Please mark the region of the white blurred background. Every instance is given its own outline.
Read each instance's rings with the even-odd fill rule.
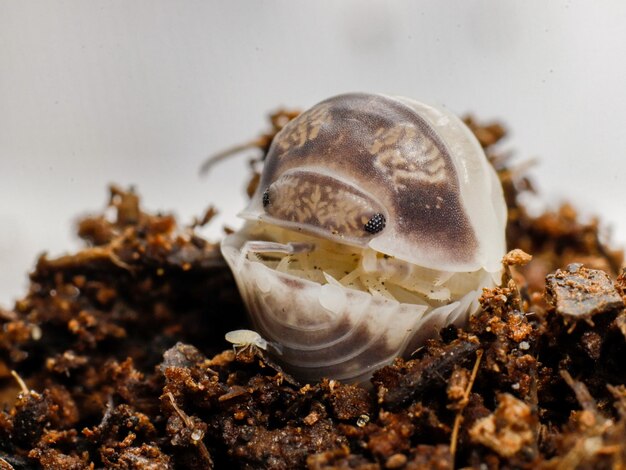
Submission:
[[[626,214],[622,209],[626,160],[626,1],[608,0],[594,4],[586,1],[369,1],[363,0],[273,1],[57,0],[25,1],[0,0],[0,304],[6,307],[25,292],[28,272],[41,252],[57,255],[77,248],[73,227],[77,216],[104,207],[109,182],[137,186],[147,209],[173,211],[186,223],[213,202],[222,211],[208,235],[217,237],[223,224],[236,225],[235,213],[244,205],[243,189],[248,175],[245,157],[234,159],[216,168],[206,179],[197,175],[205,156],[256,136],[267,127],[265,114],[281,106],[307,107],[322,99],[345,91],[376,91],[405,95],[461,113],[472,111],[481,119],[503,119],[511,133],[504,147],[516,150],[519,160],[537,156],[541,163],[532,171],[544,200],[553,205],[567,198],[588,213],[599,213],[617,245],[626,242]]]

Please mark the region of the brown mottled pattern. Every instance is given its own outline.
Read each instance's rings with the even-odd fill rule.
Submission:
[[[401,236],[411,241],[417,249],[436,250],[461,262],[472,259],[478,243],[460,198],[458,176],[446,146],[427,122],[410,107],[400,102],[381,95],[359,94],[345,94],[326,100],[301,115],[277,135],[267,157],[261,181],[262,190],[268,187],[287,171],[299,168],[323,168],[327,174],[335,174],[357,187],[365,194],[371,194],[385,206],[389,225],[393,225]],[[291,217],[285,212],[279,216],[289,220],[299,220],[302,214]],[[338,179],[334,189],[337,198],[341,198],[340,183]],[[316,217],[305,217],[306,223],[318,224]],[[280,200],[272,203],[280,205]]]
[[[328,232],[354,238],[372,237],[364,230],[364,226],[376,212],[382,211],[378,204],[357,188],[340,182],[335,178],[317,173],[296,170],[283,175],[269,187],[269,202],[265,212],[276,219],[322,228]]]
[[[438,183],[445,184],[448,174],[446,170],[446,161],[439,149],[431,139],[423,139],[422,145],[416,147],[415,143],[420,137],[415,126],[404,124],[399,124],[388,129],[382,128],[378,129],[368,150],[374,159],[374,166],[392,180],[397,188],[405,188],[413,182]]]
[[[277,144],[283,151],[290,148],[301,147],[306,143],[315,139],[318,135],[322,126],[333,119],[329,111],[329,106],[321,104],[312,108],[301,115],[296,119],[289,122],[281,132],[281,138]]]

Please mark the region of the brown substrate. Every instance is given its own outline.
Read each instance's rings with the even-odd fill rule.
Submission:
[[[81,220],[78,231],[88,247],[74,255],[38,261],[28,294],[10,311],[0,311],[0,397],[6,410],[0,413],[0,468],[82,469],[307,468],[496,468],[614,468],[626,464],[626,316],[624,309],[626,278],[619,275],[623,255],[600,243],[597,222],[581,223],[570,206],[532,218],[517,197],[532,187],[507,160],[490,149],[505,133],[499,125],[481,126],[468,119],[502,178],[509,207],[508,245],[534,255],[531,261],[520,250],[509,254],[506,285],[483,294],[482,309],[464,332],[450,327],[411,357],[377,371],[368,389],[327,380],[317,384],[301,384],[283,373],[263,352],[252,346],[233,352],[223,339],[225,332],[248,325],[232,278],[216,247],[194,234],[194,226],[208,222],[212,213],[188,227],[179,227],[171,216],[144,213],[135,194],[112,187],[110,205],[115,208],[115,221],[98,215]],[[274,130],[256,142],[265,151],[276,130],[295,113],[274,115]]]

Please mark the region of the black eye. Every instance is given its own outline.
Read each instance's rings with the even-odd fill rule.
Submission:
[[[380,213],[375,213],[364,226],[364,230],[369,233],[374,234],[379,232],[383,230],[385,226],[386,222],[384,215]]]
[[[262,196],[262,201],[263,207],[267,207],[270,203],[269,188],[265,190]]]

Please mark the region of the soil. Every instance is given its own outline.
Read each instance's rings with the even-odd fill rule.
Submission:
[[[403,469],[494,468],[586,469],[625,468],[626,452],[626,277],[622,272],[623,254],[602,242],[598,221],[583,222],[569,204],[535,217],[528,212],[521,197],[534,190],[523,168],[498,147],[506,132],[499,123],[483,124],[468,116],[465,120],[477,136],[502,180],[509,211],[505,281],[502,286],[483,293],[480,310],[464,331],[449,326],[410,358],[376,371],[369,388],[327,380],[312,384],[298,383],[253,344],[235,350],[223,340],[225,332],[249,326],[237,289],[216,245],[197,235],[196,228],[210,222],[214,208],[188,225],[181,225],[170,215],[145,211],[136,193],[111,186],[108,205],[100,214],[82,219],[77,229],[86,246],[76,253],[53,259],[40,257],[32,274],[29,291],[11,310],[0,310],[0,461],[0,469],[212,469],[347,469]],[[247,146],[266,152],[276,132],[298,112],[281,111],[271,116],[272,129]],[[251,177],[250,192],[259,178]]]

